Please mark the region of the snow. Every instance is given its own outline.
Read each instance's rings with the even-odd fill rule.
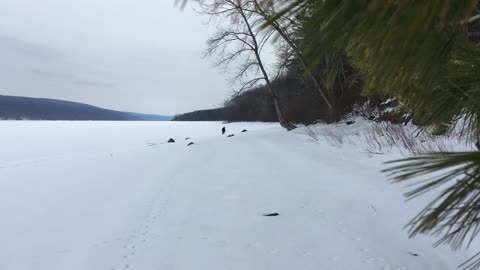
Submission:
[[[432,248],[435,238],[421,237],[410,239],[403,227],[428,200],[424,198],[408,203],[404,202],[402,185],[391,185],[380,171],[384,166],[381,162],[401,157],[395,150],[381,155],[367,155],[362,144],[349,143],[342,147],[335,147],[324,141],[313,141],[304,127],[288,133],[275,124],[243,123],[226,124],[227,134],[236,134],[231,139],[221,135],[222,123],[154,122],[85,122],[1,121],[0,150],[0,270],[22,270],[41,269],[56,270],[137,269],[141,270],[176,269],[180,270],[311,269],[344,269],[348,270],[393,269],[454,269],[476,250],[454,252],[445,247]],[[168,138],[175,138],[176,144],[166,144]],[[262,216],[274,212],[280,213],[275,217]],[[186,146],[189,141],[196,142],[191,146]]]

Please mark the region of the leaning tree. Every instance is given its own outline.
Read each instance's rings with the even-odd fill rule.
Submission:
[[[233,72],[233,83],[240,86],[237,90],[239,92],[253,88],[259,84],[264,83],[272,99],[276,112],[280,124],[288,130],[294,129],[295,125],[288,121],[283,112],[279,96],[271,80],[266,68],[262,55],[269,39],[272,35],[273,31],[263,31],[261,27],[265,21],[255,10],[256,6],[256,1],[244,0],[246,1],[230,0],[199,0],[200,13],[210,16],[210,23],[215,22],[217,26],[217,31],[207,40],[207,49],[204,55],[215,57],[215,66]]]

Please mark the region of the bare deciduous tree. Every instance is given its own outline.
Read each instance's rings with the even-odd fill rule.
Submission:
[[[313,74],[310,67],[307,66],[307,62],[301,50],[293,39],[288,31],[288,28],[292,28],[296,23],[287,16],[279,16],[275,11],[273,2],[269,1],[255,0],[255,11],[268,23],[268,27],[276,32],[281,39],[289,46],[289,52],[292,53],[301,65],[303,69],[308,80],[312,82],[314,87],[318,92],[328,107],[329,107],[330,113],[332,113],[334,109],[332,103],[327,96],[324,89],[322,88],[322,84],[318,82],[317,78]],[[288,60],[288,57],[282,57],[286,60],[284,61]],[[286,27],[282,24],[289,25]]]
[[[198,0],[202,14],[210,15],[210,22],[216,22],[218,26],[215,34],[208,40],[205,55],[218,57],[215,65],[226,70],[236,67],[235,74],[233,80],[235,84],[240,85],[239,92],[252,88],[262,82],[264,82],[274,104],[279,123],[288,130],[294,129],[296,127],[287,120],[283,114],[278,94],[273,86],[261,56],[268,40],[274,32],[272,31],[262,31],[261,27],[264,22],[264,18],[255,11],[256,7],[256,2],[247,0]]]

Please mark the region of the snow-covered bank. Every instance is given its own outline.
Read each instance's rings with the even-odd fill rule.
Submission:
[[[11,270],[47,269],[51,270],[120,269],[156,270],[161,269],[242,269],[343,269],[347,270],[388,269],[453,269],[475,252],[453,252],[444,247],[432,248],[433,238],[408,239],[403,227],[427,199],[404,203],[401,186],[389,184],[380,172],[383,161],[401,157],[394,151],[380,155],[368,155],[361,144],[350,144],[346,147],[333,147],[327,142],[313,141],[304,128],[287,133],[275,124],[237,123],[227,125],[227,134],[236,134],[231,139],[220,135],[221,123],[125,122],[0,122],[0,214],[0,269]],[[279,212],[278,217],[263,217],[264,213]],[[171,137],[176,139],[176,144],[164,144]],[[187,147],[186,137],[196,144]]]

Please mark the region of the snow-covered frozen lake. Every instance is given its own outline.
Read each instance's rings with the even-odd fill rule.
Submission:
[[[267,270],[314,270],[368,270],[373,269],[452,270],[476,251],[451,252],[447,247],[432,248],[433,239],[424,237],[409,239],[403,227],[426,202],[422,199],[405,204],[401,185],[391,185],[380,172],[383,162],[400,156],[394,153],[370,156],[359,146],[333,147],[327,143],[315,142],[301,129],[288,133],[275,124],[239,123],[226,125],[227,134],[236,134],[230,138],[220,135],[222,123],[126,122],[54,122],[0,121],[0,270],[116,270],[125,269],[148,270]],[[274,212],[280,213],[275,218],[262,215]],[[173,144],[164,144],[170,137],[178,141]],[[187,147],[189,141],[196,143]]]

